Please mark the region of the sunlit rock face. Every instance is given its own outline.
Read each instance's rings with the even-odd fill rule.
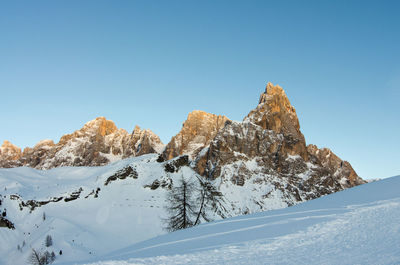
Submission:
[[[1,156],[2,167],[28,166],[39,169],[48,169],[61,166],[97,166],[102,165],[131,156],[136,156],[144,154],[161,152],[163,145],[159,137],[149,130],[141,130],[137,125],[132,134],[123,129],[118,129],[112,121],[107,120],[102,116],[85,124],[82,129],[78,130],[71,134],[64,135],[57,144],[50,140],[41,141],[32,148],[25,148],[21,155],[15,159],[15,163],[11,164],[9,158]]]
[[[226,117],[195,110],[189,114],[179,133],[173,137],[165,148],[157,135],[149,130],[143,130],[136,126],[132,133],[117,128],[113,122],[100,117],[85,124],[83,128],[71,134],[64,135],[57,144],[50,140],[42,141],[32,148],[25,148],[23,152],[17,147],[8,142],[4,143],[0,150],[0,166],[5,167],[26,166],[42,169],[64,166],[98,166],[124,158],[151,153],[160,153],[159,162],[186,154],[190,164],[198,174],[210,179],[220,181],[221,187],[250,185],[249,189],[257,189],[262,198],[256,201],[260,204],[276,199],[281,203],[290,205],[364,183],[347,161],[343,161],[327,148],[319,149],[313,145],[306,145],[295,109],[290,103],[285,91],[279,86],[268,83],[265,90],[261,95],[256,108],[247,115],[242,122],[232,121]],[[268,186],[268,192],[262,189]],[[266,209],[263,205],[260,210]]]
[[[48,140],[41,141],[32,148],[26,148],[22,151],[17,147],[6,141],[0,149],[0,167],[27,166],[42,169],[64,166],[98,166],[129,157],[152,153],[159,153],[149,160],[144,157],[137,164],[139,169],[147,163],[151,163],[151,176],[169,178],[171,174],[210,180],[223,196],[224,204],[214,212],[223,217],[281,208],[289,206],[364,183],[349,163],[336,156],[333,152],[326,148],[320,149],[314,145],[307,145],[300,128],[298,117],[285,92],[280,86],[269,83],[261,94],[257,106],[241,121],[231,121],[226,117],[195,110],[189,114],[179,133],[173,137],[165,149],[158,136],[149,130],[143,130],[136,126],[132,133],[117,128],[113,122],[100,117],[85,124],[82,129],[63,136],[58,143]],[[143,186],[154,190],[158,188],[162,182],[158,179]],[[141,176],[132,173],[133,178],[141,179]],[[123,179],[112,174],[111,178]]]
[[[208,178],[221,181],[222,185],[229,182],[235,185],[256,187],[267,186],[269,191],[265,194],[264,202],[268,196],[278,196],[288,205],[318,197],[364,183],[362,179],[358,176],[349,163],[340,159],[328,149],[319,149],[313,145],[306,146],[305,138],[301,132],[299,122],[294,108],[290,103],[282,88],[268,83],[265,92],[261,94],[258,106],[247,115],[242,122],[227,122],[224,127],[220,129],[205,151],[201,152],[195,159],[195,168],[198,173]]]
[[[0,148],[0,167],[12,167],[19,166],[19,160],[21,156],[21,149],[10,142],[6,140],[5,140]]]
[[[205,146],[209,145],[210,141],[214,138],[220,129],[224,127],[226,121],[230,121],[226,116],[216,115],[202,111],[196,110],[188,114],[187,120],[183,124],[181,131],[171,139],[171,140],[167,145],[163,153],[164,159],[168,160],[181,155],[187,155],[191,158],[195,157]]]
[[[259,104],[254,110],[252,110],[244,120],[258,125],[267,130],[271,130],[278,134],[282,134],[286,138],[282,147],[289,155],[300,155],[304,160],[308,160],[308,156],[305,139],[300,130],[300,126],[295,109],[290,103],[283,89],[278,85],[274,86],[272,83],[268,83],[266,87],[265,92],[260,95]]]
[[[311,162],[318,165],[328,171],[328,175],[332,175],[334,179],[339,177],[343,186],[347,188],[351,187],[365,183],[356,173],[349,162],[342,160],[337,156],[328,148],[324,148],[318,149],[318,147],[314,145],[310,144],[307,148],[309,156]]]

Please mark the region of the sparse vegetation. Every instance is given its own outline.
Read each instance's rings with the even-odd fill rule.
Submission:
[[[43,253],[37,250],[33,249],[32,250],[31,254],[29,257],[28,262],[33,265],[45,265],[50,264],[54,262],[56,258],[54,252],[51,253],[47,251],[43,252]]]
[[[206,221],[211,221],[209,216],[207,216],[207,212],[213,211],[218,212],[219,215],[223,216],[219,209],[223,209],[222,200],[222,194],[208,181],[198,179],[200,188],[197,187],[196,183],[186,180],[182,177],[177,184],[172,188],[168,194],[166,209],[169,215],[170,216],[166,219],[167,225],[165,229],[169,231],[174,231],[187,228],[196,225],[200,224],[201,218]]]
[[[52,246],[53,245],[53,241],[51,236],[49,235],[47,235],[45,241],[45,246],[48,247]]]
[[[167,222],[166,230],[170,231],[174,231],[187,228],[193,226],[195,222],[196,214],[196,204],[195,200],[194,195],[195,188],[194,183],[186,180],[182,177],[177,184],[178,185],[174,185],[168,194],[167,199],[167,204],[166,209],[169,215]]]
[[[222,202],[223,198],[222,193],[216,189],[214,185],[209,181],[207,180],[203,181],[199,180],[201,186],[200,195],[200,205],[196,219],[195,224],[193,225],[198,225],[200,222],[200,217],[202,217],[207,222],[211,221],[207,215],[207,213],[206,215],[207,210],[216,212],[221,208],[223,208]],[[224,215],[220,212],[218,212],[222,217]]]

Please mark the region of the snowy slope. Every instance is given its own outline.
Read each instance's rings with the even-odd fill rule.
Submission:
[[[166,186],[173,185],[174,179],[183,177],[194,180],[201,177],[189,165],[189,161],[185,162],[171,173],[165,167],[179,161],[182,157],[160,163],[156,154],[150,154],[114,162],[106,166],[94,167],[63,167],[46,170],[39,170],[25,167],[6,169],[0,169],[0,212],[7,211],[7,219],[15,225],[15,231],[0,227],[0,241],[8,244],[0,244],[0,264],[25,264],[32,248],[57,253],[62,249],[63,255],[57,257],[57,262],[69,262],[85,260],[94,257],[99,257],[107,253],[165,233],[164,227]],[[289,184],[283,179],[263,174],[251,160],[245,164],[259,173],[252,175],[252,180],[246,181],[243,186],[237,185],[231,181],[229,177],[215,179],[214,184],[223,194],[223,207],[217,211],[208,209],[207,216],[211,221],[243,214],[282,208],[298,203],[299,201],[274,187],[273,182],[279,182],[282,188]],[[108,181],[113,176],[127,168],[132,168],[132,175]],[[55,245],[50,248],[44,248],[43,244],[47,235],[52,236]],[[43,213],[47,218],[43,221]]]
[[[282,212],[285,216],[289,216],[288,220],[281,219],[280,212],[266,213],[204,225],[197,228],[171,234],[165,237],[143,241],[167,233],[163,228],[165,213],[164,207],[167,189],[162,187],[172,184],[175,179],[183,177],[193,179],[200,177],[192,168],[183,164],[171,173],[165,167],[181,158],[159,163],[157,154],[150,154],[114,162],[106,166],[96,167],[65,167],[48,170],[38,170],[24,167],[8,169],[0,169],[0,212],[6,210],[8,219],[15,224],[15,231],[0,227],[0,264],[25,264],[32,248],[44,251],[54,251],[57,255],[56,264],[72,264],[112,259],[122,259],[150,257],[144,263],[163,263],[154,255],[189,255],[187,259],[195,259],[191,255],[196,255],[198,250],[228,251],[233,248],[240,252],[243,247],[258,244],[257,240],[266,240],[266,234],[281,237],[292,231],[293,233],[308,229],[308,225],[317,224],[336,218],[329,203],[317,210],[315,216],[308,213],[295,213],[292,218],[290,212],[305,206],[294,207]],[[224,217],[239,215],[245,212],[253,213],[263,210],[271,210],[285,207],[298,202],[271,186],[271,176],[265,176],[260,172],[254,176],[253,181],[246,181],[243,186],[236,185],[227,179],[218,178],[213,184],[224,194]],[[347,207],[354,198],[352,194],[346,203],[342,204],[339,214],[351,214]],[[52,236],[54,245],[49,248],[44,247],[44,242],[47,235]],[[210,219],[218,221],[221,217],[210,211]],[[132,251],[157,244],[159,246],[136,252]],[[248,168],[256,168],[256,164],[248,160]],[[131,168],[133,172],[123,177],[126,168]],[[182,243],[176,245],[169,242],[182,239]],[[266,225],[266,220],[271,220],[278,223]],[[282,185],[286,185],[284,179],[277,179]],[[200,240],[192,240],[196,235],[201,236]],[[287,227],[279,227],[282,222],[287,223]],[[167,263],[175,263],[170,258],[166,258]],[[214,257],[217,264],[224,261]],[[113,178],[118,172],[122,172],[120,177]],[[382,197],[394,188],[389,187]],[[228,243],[228,250],[220,247]],[[103,256],[107,253],[115,253],[110,256]],[[306,220],[299,223],[296,218]],[[374,182],[369,185],[386,182]],[[183,248],[188,252],[179,252]],[[61,249],[64,255],[58,254]],[[259,181],[260,177],[267,181]],[[42,220],[45,212],[46,219]]]
[[[75,261],[97,256],[164,233],[162,223],[164,201],[166,189],[161,188],[153,189],[149,188],[155,180],[166,181],[179,177],[183,174],[189,177],[196,173],[189,167],[181,167],[179,172],[171,173],[165,171],[162,164],[156,162],[157,155],[151,154],[119,161],[106,166],[98,167],[65,167],[48,170],[38,170],[24,167],[0,170],[0,192],[2,203],[0,210],[6,209],[8,219],[15,224],[15,231],[0,227],[0,264],[25,264],[32,248],[46,250],[43,246],[46,235],[52,235],[54,244],[49,250],[57,253],[62,250],[63,256],[57,255],[57,262]],[[129,165],[137,172],[137,178],[129,177],[112,181],[106,185],[107,178]],[[41,202],[56,199],[61,197],[60,201],[47,203],[32,210],[25,206],[20,210],[22,203],[31,200]],[[64,201],[73,195],[80,192],[79,196],[76,200]],[[16,249],[18,245],[25,245],[20,252]],[[97,198],[95,196],[96,188],[100,188]],[[43,221],[43,212],[47,217]]]
[[[111,253],[98,261],[92,260],[92,265],[127,264],[400,264],[400,176],[398,176],[363,185],[284,209],[237,217],[214,222],[154,238]]]

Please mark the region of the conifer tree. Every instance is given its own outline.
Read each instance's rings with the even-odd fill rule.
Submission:
[[[194,195],[195,189],[194,183],[183,178],[183,175],[178,181],[171,189],[167,196],[167,202],[166,209],[168,214],[166,229],[170,232],[190,227],[194,225],[196,216],[196,203],[194,199]]]

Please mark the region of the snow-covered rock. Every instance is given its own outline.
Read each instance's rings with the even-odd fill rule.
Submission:
[[[19,165],[19,158],[20,160],[22,154],[20,148],[14,145],[10,142],[6,140],[5,140],[0,148],[0,167],[14,167]]]
[[[150,131],[135,127],[132,134],[116,127],[114,123],[101,117],[89,122],[81,129],[63,137],[56,144],[49,140],[42,141],[33,148],[27,148],[22,152],[7,142],[0,154],[15,160],[8,166],[29,166],[9,169],[0,169],[0,211],[7,209],[7,219],[16,229],[0,228],[0,239],[10,244],[0,250],[0,263],[11,264],[23,264],[32,248],[40,248],[47,234],[54,234],[55,250],[62,249],[64,254],[57,259],[65,263],[98,256],[102,254],[164,233],[165,195],[173,185],[176,178],[210,181],[222,196],[221,204],[215,209],[207,209],[207,218],[213,220],[287,207],[365,183],[356,173],[348,162],[342,160],[327,148],[319,149],[313,145],[307,146],[295,111],[282,88],[269,84],[260,97],[258,106],[241,122],[231,121],[225,117],[198,111],[191,112],[180,133],[173,137],[165,149],[158,137]],[[16,249],[24,243],[30,247]],[[43,221],[43,213],[48,217]]]
[[[149,130],[141,130],[137,125],[132,134],[123,129],[118,129],[112,121],[107,120],[102,116],[85,124],[83,128],[73,133],[62,136],[59,142],[56,144],[51,140],[44,140],[35,145],[33,148],[25,148],[22,154],[18,148],[7,142],[3,145],[0,155],[0,166],[5,167],[26,166],[41,169],[48,169],[63,166],[97,166],[102,165],[129,157],[152,153],[156,153],[161,152],[164,146],[158,136]]]
[[[265,92],[261,94],[258,106],[250,112],[243,122],[227,121],[224,127],[220,129],[207,148],[197,156],[194,163],[196,170],[199,174],[211,179],[217,179],[222,183],[221,190],[226,186],[231,186],[223,194],[236,201],[235,206],[236,214],[252,213],[292,205],[351,187],[365,183],[356,173],[348,162],[342,160],[326,148],[320,150],[314,145],[306,146],[305,138],[301,132],[299,122],[295,111],[282,88],[268,83]],[[238,198],[235,192],[230,196],[231,190],[242,190]],[[243,197],[249,198],[243,201]]]

